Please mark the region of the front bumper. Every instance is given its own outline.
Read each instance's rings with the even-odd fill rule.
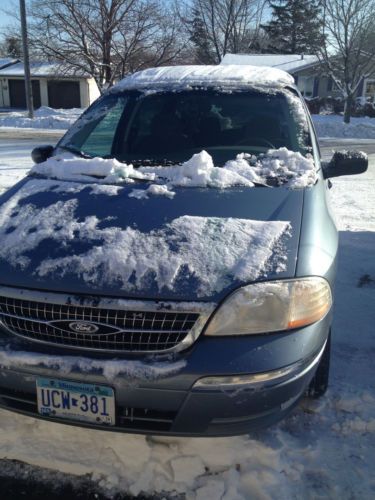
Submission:
[[[42,365],[32,366],[18,362],[16,366],[0,367],[0,407],[33,416],[68,424],[125,432],[187,436],[218,436],[242,434],[271,424],[283,418],[293,407],[305,391],[314,374],[323,351],[329,328],[330,316],[321,321],[308,327],[288,333],[230,338],[200,338],[188,352],[177,355],[186,363],[177,373],[151,380],[132,379],[120,374],[110,381],[98,370],[84,371],[76,367],[68,373],[63,373],[58,366],[47,367]],[[116,426],[106,427],[78,422],[40,417],[37,412],[36,395],[36,379],[40,376],[105,385],[114,387],[116,402]],[[16,348],[25,352],[25,348],[42,351],[33,344],[28,343]]]

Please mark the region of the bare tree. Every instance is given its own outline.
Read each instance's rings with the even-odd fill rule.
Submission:
[[[368,43],[369,37],[374,28],[375,14],[375,0],[324,0],[323,19],[324,33],[326,42],[318,52],[325,70],[332,78],[345,100],[344,122],[349,123],[355,97],[362,80],[375,72],[375,46]]]
[[[265,4],[265,0],[194,0],[190,12],[190,18],[187,23],[193,43],[207,56],[207,62],[212,62],[219,63],[224,55],[228,52],[236,53],[249,51],[254,43],[258,39],[261,21]],[[188,18],[185,14],[185,20]]]
[[[113,84],[114,80],[122,77],[129,72],[146,66],[167,64],[177,56],[183,45],[178,28],[178,16],[173,16],[171,12],[164,8],[159,0],[32,0],[30,11],[30,38],[34,54],[64,63],[64,67],[87,73],[94,77],[101,90]]]

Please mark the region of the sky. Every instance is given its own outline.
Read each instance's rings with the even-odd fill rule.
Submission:
[[[4,28],[5,27],[9,24],[11,24],[14,19],[9,15],[7,13],[19,8],[18,4],[19,3],[14,0],[1,0],[0,3],[0,34]]]

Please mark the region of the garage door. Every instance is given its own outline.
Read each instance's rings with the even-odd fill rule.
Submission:
[[[22,108],[26,108],[25,81],[23,80],[9,79],[8,82],[9,87],[10,103],[10,107]],[[32,80],[32,84],[33,102],[35,109],[41,107],[40,88],[40,84],[39,80]]]
[[[81,107],[80,99],[80,95],[79,82],[59,81],[48,81],[48,92],[49,106],[53,108],[77,108]]]

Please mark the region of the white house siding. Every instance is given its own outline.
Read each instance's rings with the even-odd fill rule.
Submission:
[[[100,97],[100,92],[96,82],[94,78],[91,78],[87,80],[87,82],[89,90],[89,104],[90,104]]]

